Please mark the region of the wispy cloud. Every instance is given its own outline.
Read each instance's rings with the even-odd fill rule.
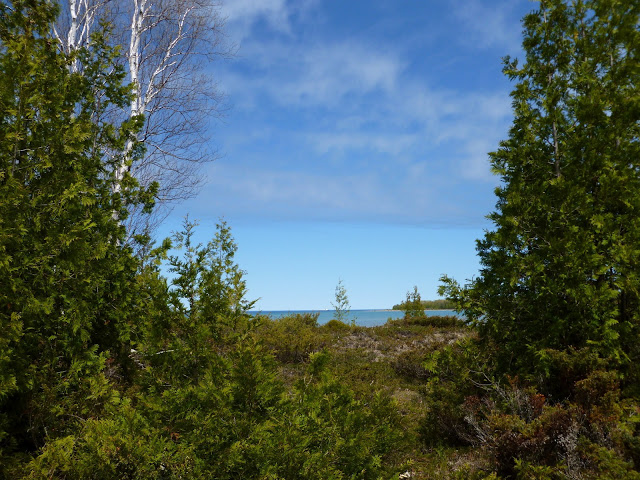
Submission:
[[[219,164],[213,168],[211,196],[209,206],[225,198],[242,198],[241,203],[234,208],[259,217],[267,213],[272,216],[274,207],[285,207],[279,215],[299,217],[313,211],[315,217],[319,214],[331,218],[351,219],[364,216],[372,218],[385,218],[397,214],[398,208],[397,201],[384,186],[384,182],[373,173],[367,172],[338,175],[329,173],[317,174],[306,172],[286,171],[271,169],[247,169],[237,166]]]
[[[296,44],[292,42],[273,41],[268,43],[258,42],[245,46],[241,55],[247,59],[250,75],[237,71],[223,73],[221,81],[226,90],[236,98],[240,99],[240,106],[255,106],[255,97],[267,97],[274,103],[290,107],[300,107],[333,106],[339,103],[347,104],[349,95],[359,96],[376,91],[390,91],[396,88],[398,79],[404,67],[403,62],[395,54],[382,52],[373,46],[350,41],[314,46]]]
[[[301,34],[301,13],[312,10],[314,2],[305,2],[301,8],[286,0],[238,1],[230,4],[229,17],[246,29],[246,38],[235,66],[223,72],[219,80],[236,106],[235,127],[226,130],[225,144],[233,146],[233,157],[218,162],[209,176],[213,181],[210,203],[226,201],[232,210],[249,214],[303,218],[373,218],[391,221],[455,221],[471,217],[481,220],[493,203],[491,192],[497,180],[490,172],[487,154],[506,133],[511,116],[510,100],[502,85],[463,81],[476,74],[462,67],[451,80],[414,69],[415,54],[401,46],[362,35],[337,36],[328,40]],[[457,1],[455,11],[446,13],[468,31],[477,47],[485,48],[519,44],[519,27],[506,0],[493,9],[487,0]],[[284,35],[265,35],[258,22],[265,23]]]
[[[235,41],[241,42],[247,37],[251,35],[252,28],[259,22],[264,22],[273,30],[290,36],[292,32],[292,19],[297,16],[305,16],[307,12],[311,10],[317,0],[233,0],[222,4],[221,12],[227,19],[227,26]]]
[[[465,33],[460,39],[477,48],[497,48],[507,53],[513,54],[518,52],[521,44],[521,25],[513,21],[513,15],[518,5],[512,0],[455,0],[454,5],[454,13],[460,20],[465,28]]]
[[[419,135],[399,133],[395,134],[383,134],[376,132],[361,131],[345,131],[315,132],[308,135],[309,140],[315,147],[316,152],[320,154],[324,154],[337,151],[342,154],[348,151],[356,150],[363,151],[374,151],[379,153],[388,154],[396,156],[401,154],[414,145],[420,140]]]

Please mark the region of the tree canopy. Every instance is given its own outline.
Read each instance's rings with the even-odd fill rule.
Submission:
[[[599,355],[625,364],[637,363],[640,314],[640,164],[640,38],[639,25],[640,3],[610,0],[542,0],[539,9],[523,18],[525,62],[505,58],[504,74],[517,83],[512,93],[514,118],[508,137],[490,157],[492,166],[501,179],[495,212],[488,215],[494,226],[477,245],[481,266],[480,276],[463,290],[447,276],[442,291],[456,299],[489,339],[495,340],[503,367],[531,373],[540,366],[546,349],[593,349]]]

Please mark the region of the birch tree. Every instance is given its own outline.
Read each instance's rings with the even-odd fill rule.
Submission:
[[[77,52],[80,48],[85,47],[89,44],[91,34],[94,30],[97,16],[108,0],[69,0],[61,9],[57,24],[54,25],[53,32],[66,54]],[[72,73],[77,71],[80,66],[78,61],[74,60],[71,66]]]
[[[117,171],[114,192],[120,192],[123,175],[128,169],[145,188],[157,182],[159,187],[156,197],[156,212],[154,216],[145,215],[144,225],[138,212],[132,212],[129,223],[132,230],[137,233],[162,218],[176,202],[193,196],[202,184],[201,166],[217,158],[217,150],[211,147],[208,131],[209,122],[224,112],[223,97],[217,87],[209,68],[214,60],[229,56],[231,52],[223,33],[224,21],[214,0],[62,0],[61,13],[55,29],[55,35],[65,52],[70,53],[80,48],[88,42],[92,32],[100,22],[109,22],[113,27],[113,42],[119,47],[121,54],[120,61],[127,71],[129,81],[133,86],[133,92],[128,109],[112,114],[134,118],[143,116],[144,122],[137,139],[147,150],[141,161],[133,163],[123,161]],[[83,69],[76,60],[70,67],[74,70]],[[134,143],[129,143],[126,148],[130,150]]]

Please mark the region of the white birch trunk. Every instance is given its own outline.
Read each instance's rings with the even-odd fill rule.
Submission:
[[[69,0],[69,4],[70,22],[69,31],[67,37],[67,43],[66,47],[68,52],[73,52],[77,50],[76,39],[78,26],[77,11],[77,0]],[[78,60],[74,59],[72,63],[70,68],[73,73],[77,72],[78,68]]]
[[[147,0],[133,0],[134,7],[132,13],[128,54],[128,58],[129,76],[134,92],[130,103],[129,118],[133,118],[144,113],[144,105],[142,99],[142,92],[140,80],[140,71],[141,41],[145,19],[147,12]],[[134,143],[131,139],[126,142],[126,149],[119,165],[116,170],[113,191],[117,193],[121,191],[124,177],[129,168],[130,158]]]

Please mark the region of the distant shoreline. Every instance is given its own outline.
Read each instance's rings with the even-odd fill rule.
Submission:
[[[329,312],[333,312],[335,309],[281,309],[277,310],[252,310],[248,313],[254,313],[252,314],[261,313],[277,312],[280,313],[284,312],[297,313],[306,313]],[[351,309],[350,312],[403,312],[404,310],[399,309],[371,308],[365,309]],[[423,310],[427,312],[447,311],[451,311],[454,309],[448,308],[428,308]]]
[[[402,312],[405,310],[393,309],[375,309],[371,310],[366,309],[360,311],[389,311],[398,312]],[[424,309],[424,311],[450,311],[454,309],[449,308],[427,308],[429,309]],[[356,311],[358,310],[353,310]]]

